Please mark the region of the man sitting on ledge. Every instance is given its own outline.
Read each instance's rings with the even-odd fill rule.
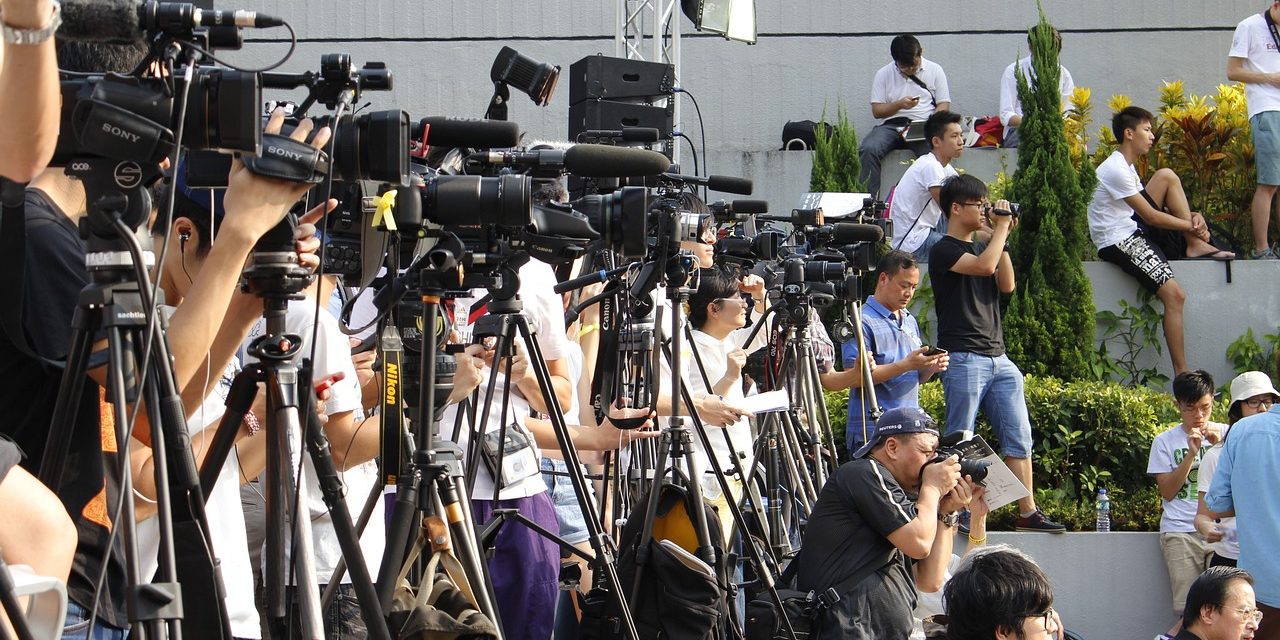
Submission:
[[[1202,214],[1191,211],[1179,178],[1171,169],[1163,168],[1156,171],[1145,188],[1133,164],[1149,152],[1154,142],[1152,127],[1154,116],[1144,109],[1130,106],[1113,116],[1112,129],[1120,147],[1097,168],[1098,183],[1088,209],[1089,232],[1101,259],[1117,265],[1160,299],[1164,306],[1163,330],[1175,375],[1187,371],[1183,337],[1183,309],[1187,296],[1175,279],[1167,260],[1171,253],[1176,257],[1227,260],[1235,257],[1233,253],[1219,250],[1210,243],[1209,232]]]

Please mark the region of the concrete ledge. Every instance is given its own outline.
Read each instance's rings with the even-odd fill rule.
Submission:
[[[1032,533],[990,532],[989,544],[1005,544],[1018,548],[1034,558],[1053,583],[1055,598],[1054,608],[1059,612],[1066,626],[1088,640],[1147,639],[1167,630],[1175,620],[1168,576],[1160,550],[1158,533],[1132,533],[1128,532],[1043,534]],[[958,536],[955,549],[963,549],[963,540]]]
[[[953,165],[958,171],[972,175],[989,184],[994,180],[997,173],[1003,171],[1010,175],[1017,167],[1017,149],[1008,149],[987,147],[965,148],[961,157],[954,161]],[[882,189],[887,194],[887,188],[897,184],[915,157],[911,152],[904,150],[896,150],[887,155],[882,162]]]

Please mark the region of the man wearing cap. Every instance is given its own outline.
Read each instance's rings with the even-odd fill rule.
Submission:
[[[1265,412],[1245,417],[1233,424],[1224,444],[1208,493],[1204,495],[1205,506],[1217,517],[1236,516],[1239,547],[1238,566],[1254,576],[1257,607],[1264,615],[1255,638],[1280,638],[1280,556],[1275,551],[1275,540],[1280,537],[1280,502],[1275,499],[1275,487],[1280,485],[1280,466],[1276,462],[1280,457],[1280,405],[1271,404]],[[1276,399],[1274,386],[1269,385],[1246,398],[1258,400],[1259,407]]]
[[[940,589],[951,552],[958,513],[972,499],[973,482],[961,479],[959,462],[954,456],[933,464],[939,437],[932,418],[916,407],[888,409],[877,422],[874,437],[857,452],[854,460],[842,466],[824,486],[810,516],[799,558],[797,588],[826,595],[832,589],[840,599],[820,613],[813,637],[850,639],[905,638],[910,635],[916,598],[915,584],[930,590]]]

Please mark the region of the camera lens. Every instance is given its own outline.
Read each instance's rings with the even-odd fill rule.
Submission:
[[[438,224],[470,226],[491,225],[507,227],[521,227],[529,223],[532,209],[532,194],[531,181],[528,176],[510,174],[494,177],[441,175],[432,180],[423,191],[422,203],[425,217]]]
[[[400,185],[408,183],[409,169],[408,145],[409,133],[409,117],[405,111],[389,110],[354,116],[344,116],[338,122],[335,132],[333,167],[334,179],[346,181],[369,180]]]
[[[606,246],[614,248],[627,257],[643,256],[645,252],[648,200],[648,192],[645,187],[621,187],[610,194],[585,196],[571,203],[573,210],[585,215]]]

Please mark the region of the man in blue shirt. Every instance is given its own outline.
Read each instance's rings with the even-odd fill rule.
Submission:
[[[1234,425],[1226,439],[1210,489],[1204,498],[1206,507],[1215,513],[1215,517],[1236,516],[1240,551],[1238,566],[1254,576],[1257,608],[1264,613],[1256,638],[1276,637],[1280,632],[1280,581],[1280,554],[1276,553],[1275,542],[1280,536],[1280,500],[1276,499],[1276,487],[1280,485],[1280,466],[1276,462],[1280,457],[1280,405],[1273,405],[1266,412],[1243,418]]]
[[[927,357],[916,319],[906,309],[920,282],[920,271],[915,259],[910,253],[893,249],[883,257],[877,266],[878,279],[874,295],[868,297],[862,311],[862,330],[866,351],[872,358],[872,378],[878,406],[884,410],[900,407],[919,407],[919,385],[947,367],[948,355],[943,353]],[[848,340],[842,347],[843,372],[829,375],[826,385],[850,389],[846,435],[846,443],[851,454],[864,444],[874,430],[875,418],[869,415],[863,397],[858,341]]]

